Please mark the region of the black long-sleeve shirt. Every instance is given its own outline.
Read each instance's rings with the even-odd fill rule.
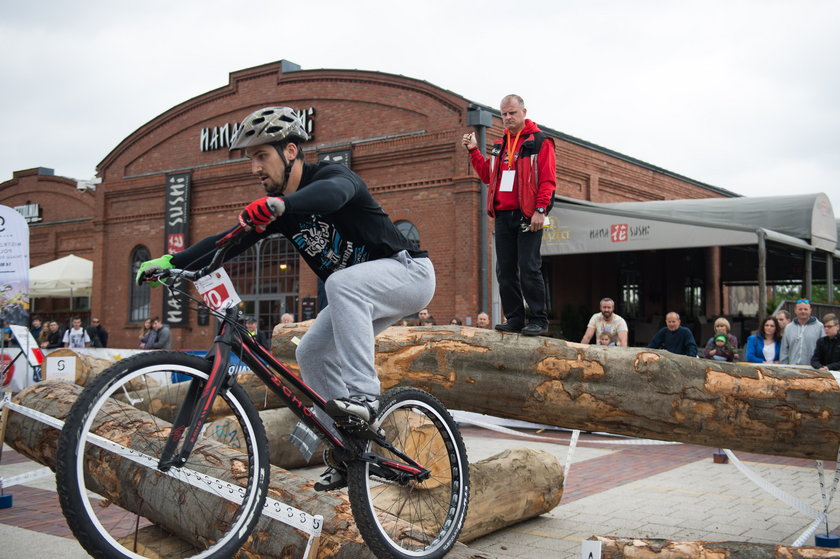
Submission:
[[[692,333],[688,328],[681,326],[673,332],[666,327],[661,328],[655,335],[647,347],[657,349],[664,349],[672,353],[685,355],[693,357],[697,357],[697,349],[696,342]]]
[[[811,365],[814,369],[818,369],[822,367],[826,367],[830,370],[840,370],[840,334],[833,337],[824,336],[817,341],[811,361]]]
[[[370,193],[360,177],[342,165],[324,162],[317,164],[304,164],[300,184],[294,193],[282,197],[285,204],[285,213],[272,222],[263,233],[252,231],[246,234],[241,244],[227,255],[229,260],[267,235],[279,232],[291,241],[313,271],[324,281],[336,271],[361,262],[391,257],[402,250],[407,250],[412,257],[427,257],[427,252],[414,249],[406,238],[402,235]],[[178,268],[196,269],[207,263],[216,241],[228,232],[204,239],[173,257],[172,264]]]

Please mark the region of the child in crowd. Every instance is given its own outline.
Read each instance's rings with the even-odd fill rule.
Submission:
[[[616,346],[616,344],[609,332],[601,332],[598,336],[598,345],[609,346]]]
[[[735,360],[735,351],[730,342],[726,334],[720,333],[714,337],[704,350],[704,357],[708,359],[731,362]]]

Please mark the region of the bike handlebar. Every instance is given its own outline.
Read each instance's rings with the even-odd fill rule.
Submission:
[[[155,273],[144,278],[145,282],[150,282],[159,281],[171,277],[180,277],[192,282],[194,282],[210,273],[220,267],[228,251],[240,242],[243,235],[250,230],[240,224],[223,237],[216,241],[215,245],[216,249],[210,263],[196,271],[192,271],[176,268],[162,269]]]

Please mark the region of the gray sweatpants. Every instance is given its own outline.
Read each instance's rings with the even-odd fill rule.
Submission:
[[[435,275],[433,265],[428,258],[413,259],[405,250],[392,257],[360,263],[333,273],[325,283],[328,304],[319,314],[302,339],[296,351],[296,356],[304,381],[326,400],[354,395],[379,396],[380,384],[374,366],[374,337],[406,315],[416,312],[427,306],[433,296],[435,288]]]

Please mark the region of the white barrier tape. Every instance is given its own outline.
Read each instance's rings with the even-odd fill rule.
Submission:
[[[64,422],[49,415],[14,403],[7,400],[3,402],[6,407],[15,412],[38,421],[46,424],[59,430],[63,429]]]
[[[806,543],[816,531],[819,526],[823,521],[824,519],[821,517],[815,519],[805,530],[792,544],[793,547],[799,547],[805,545]]]
[[[50,468],[44,467],[7,478],[0,477],[0,490],[2,490],[34,480],[43,478],[54,474]]]
[[[563,483],[565,487],[566,483],[567,485],[570,468],[572,461],[573,455],[576,447],[580,432],[579,430],[574,430],[571,437],[569,445],[569,449],[566,458],[566,463],[564,467],[564,474]]]
[[[791,495],[760,476],[738,459],[732,451],[728,449],[723,449],[726,454],[739,471],[758,486],[779,500],[797,510],[803,514],[812,518],[819,517],[822,513],[809,504],[798,498]]]
[[[648,439],[631,439],[607,440],[587,440],[586,443],[613,445],[632,445],[647,446],[670,445],[677,445],[684,444],[676,441],[663,441]]]
[[[177,468],[173,467],[163,474],[203,490],[234,503],[241,504],[244,498],[244,488],[203,473],[186,468]],[[313,535],[320,532],[321,522],[316,522],[315,517],[274,499],[267,498],[263,514]],[[92,443],[101,448],[130,460],[142,466],[156,470],[157,459],[89,432],[87,439]]]
[[[802,546],[811,537],[818,527],[825,519],[824,512],[818,510],[809,504],[802,500],[789,494],[763,478],[739,460],[732,451],[728,449],[723,449],[728,457],[740,472],[758,486],[779,500],[814,520],[806,529],[795,541],[792,546]]]
[[[549,441],[547,442],[559,443],[564,441],[553,438],[525,433],[503,426],[481,421],[471,417],[468,417],[458,413],[458,411],[452,411],[451,413],[455,421],[459,423],[471,424],[475,426],[502,433],[509,434],[531,439]]]
[[[265,503],[262,514],[305,532],[314,537],[320,536],[323,522],[322,515],[311,515],[269,497]],[[172,468],[165,474],[174,478],[238,504],[242,503],[242,488],[208,475],[184,468]],[[88,439],[94,444],[104,449],[115,453],[143,466],[156,469],[157,460],[149,456],[115,443],[98,435],[89,434]],[[1,404],[16,412],[61,430],[65,422],[41,412],[10,402],[7,395]]]
[[[536,440],[542,440],[554,443],[562,443],[563,441],[559,439],[526,433],[506,427],[477,419],[473,415],[468,412],[463,414],[456,410],[451,410],[451,414],[456,422],[473,425],[479,427],[498,432]],[[616,440],[586,440],[586,443],[617,445],[678,445],[683,443],[672,441],[662,441],[647,439],[624,438]]]

